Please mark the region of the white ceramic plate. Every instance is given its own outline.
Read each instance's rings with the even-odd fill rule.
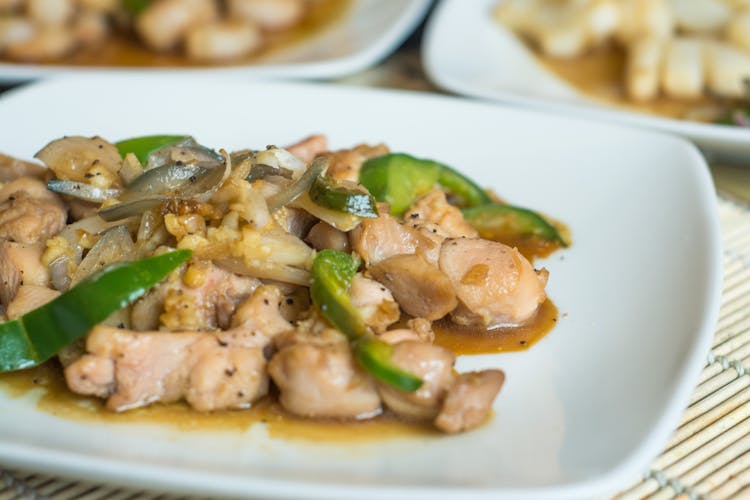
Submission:
[[[431,95],[319,85],[181,81],[164,78],[93,78],[51,81],[15,91],[0,99],[0,121],[4,126],[0,151],[29,158],[47,141],[66,134],[98,134],[113,140],[149,133],[193,133],[202,143],[226,149],[288,143],[314,131],[327,133],[334,148],[384,141],[394,150],[437,159],[457,167],[510,200],[555,215],[571,226],[574,246],[541,262],[551,273],[549,292],[562,314],[554,331],[528,352],[460,358],[459,370],[499,366],[507,372],[507,383],[496,402],[494,419],[481,429],[461,435],[385,440],[379,443],[313,445],[269,438],[260,424],[243,433],[181,433],[166,426],[83,424],[38,411],[32,401],[0,396],[0,463],[90,479],[210,494],[320,498],[584,498],[613,493],[638,478],[665,443],[688,400],[709,345],[718,310],[721,274],[720,241],[713,188],[705,163],[694,147],[679,139],[643,131]]]
[[[496,100],[521,106],[554,111],[569,116],[577,116],[648,128],[678,134],[693,141],[702,148],[721,159],[743,161],[750,166],[750,130],[716,125],[691,122],[620,110],[589,99],[538,63],[532,52],[509,30],[494,21],[490,13],[499,0],[442,0],[430,17],[423,42],[423,58],[427,74],[434,83],[445,89],[459,94]]]
[[[432,0],[399,0],[384,2],[377,0],[353,0],[342,18],[315,35],[300,42],[278,50],[260,58],[256,63],[249,65],[218,67],[175,68],[155,67],[89,67],[65,65],[41,65],[0,62],[0,82],[14,82],[60,74],[143,73],[166,73],[192,77],[205,74],[241,77],[286,78],[331,78],[344,76],[369,67],[388,55],[400,45],[422,20]]]

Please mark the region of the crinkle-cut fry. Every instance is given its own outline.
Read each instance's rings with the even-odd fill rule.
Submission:
[[[644,37],[652,37],[665,39],[671,37],[674,32],[674,15],[667,0],[619,0],[620,13],[618,26],[616,34],[617,40],[626,45]]]
[[[750,53],[750,6],[748,9],[734,14],[732,18],[727,25],[725,31],[725,36],[727,41],[745,51]]]
[[[750,79],[750,54],[725,43],[719,42],[707,43],[707,85],[711,92],[722,97],[735,98],[742,98],[747,96],[748,90],[747,83]]]
[[[626,70],[626,85],[629,96],[633,99],[641,101],[651,100],[659,94],[661,72],[664,58],[665,46],[665,41],[658,38],[645,38],[631,44],[628,50],[628,56]]]
[[[671,97],[687,99],[698,98],[702,96],[705,82],[705,44],[703,40],[687,38],[675,38],[668,43],[666,50],[662,74],[662,88],[665,94]]]
[[[732,8],[721,0],[670,0],[670,4],[675,16],[675,21],[676,25],[680,30],[690,33],[707,33],[718,32],[724,28],[730,19],[732,12]]]

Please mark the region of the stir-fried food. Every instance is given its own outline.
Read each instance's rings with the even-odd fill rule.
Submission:
[[[39,61],[58,60],[82,50],[98,51],[107,40],[114,37],[132,37],[149,50],[160,54],[180,53],[195,61],[222,62],[233,61],[258,52],[273,34],[290,29],[304,21],[313,3],[327,0],[60,0],[2,0],[0,4],[0,56],[19,61]]]
[[[405,418],[429,422],[447,433],[472,429],[485,421],[505,378],[498,368],[457,374],[454,353],[434,343],[433,321],[449,321],[481,331],[527,324],[546,299],[547,270],[537,270],[515,246],[549,250],[566,244],[554,223],[536,212],[500,202],[470,179],[446,165],[390,151],[384,146],[362,146],[329,152],[325,136],[313,136],[285,148],[270,146],[263,150],[213,151],[187,136],[147,136],[111,143],[99,137],[65,137],[51,142],[35,155],[45,167],[2,156],[0,199],[6,206],[0,218],[0,300],[6,321],[0,325],[0,371],[22,369],[59,357],[68,387],[75,393],[102,398],[113,411],[184,400],[197,411],[244,409],[266,397],[276,397],[287,412],[310,418],[366,419],[388,411]]]

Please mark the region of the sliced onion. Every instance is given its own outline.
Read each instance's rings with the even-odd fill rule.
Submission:
[[[188,137],[181,141],[161,148],[149,154],[146,166],[148,170],[173,163],[175,160],[175,156],[185,153],[191,157],[191,164],[207,168],[212,168],[220,166],[224,160],[222,156],[213,150],[197,143],[193,137]]]
[[[295,208],[299,208],[304,210],[313,216],[329,224],[335,228],[344,232],[347,232],[357,227],[361,222],[362,218],[358,216],[344,212],[330,209],[314,203],[306,192],[290,205]]]
[[[269,261],[251,260],[244,260],[233,258],[216,260],[213,262],[220,267],[235,274],[263,279],[267,279],[309,287],[311,282],[311,276],[309,271],[302,269]]]
[[[78,266],[71,279],[71,286],[73,286],[88,276],[100,270],[106,266],[114,263],[131,261],[135,259],[135,247],[127,227],[121,225],[113,228],[104,233],[89,251]]]
[[[102,189],[85,183],[58,179],[53,179],[47,182],[47,188],[51,191],[69,196],[86,201],[101,203],[109,199],[118,198],[122,190],[116,189]]]
[[[273,146],[269,146],[265,151],[259,151],[255,153],[255,162],[268,165],[274,167],[280,167],[290,170],[295,173],[296,178],[305,171],[306,163],[287,150]]]
[[[323,157],[317,157],[300,178],[290,185],[287,189],[276,194],[270,197],[266,200],[268,205],[269,211],[273,211],[291,203],[309,190],[316,178],[325,172],[328,166],[328,159]]]
[[[67,290],[70,286],[71,282],[71,278],[68,274],[68,264],[70,260],[69,256],[63,255],[53,260],[49,265],[50,280],[53,287],[57,290],[62,292]]]
[[[291,170],[281,167],[276,167],[269,165],[257,163],[252,165],[252,166],[246,180],[251,183],[257,180],[272,176],[282,177],[288,179],[293,179],[293,173]]]
[[[194,165],[170,165],[151,169],[133,182],[122,196],[123,202],[99,210],[99,216],[108,221],[115,221],[123,218],[142,214],[146,210],[153,208],[170,199],[190,199],[202,202],[207,202],[219,188],[231,172],[232,162],[228,155],[224,151],[225,159],[223,167],[205,168]],[[148,175],[146,179],[140,179]]]

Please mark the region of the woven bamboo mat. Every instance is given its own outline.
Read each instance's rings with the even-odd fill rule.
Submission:
[[[620,494],[617,499],[646,499],[655,500],[678,499],[750,499],[750,209],[720,197],[719,205],[724,247],[724,281],[722,307],[713,344],[698,384],[680,424],[668,443],[663,454],[655,460],[642,479],[634,478],[633,486]],[[0,469],[0,500],[42,499],[67,500],[176,500],[189,498],[55,478],[31,472]]]

